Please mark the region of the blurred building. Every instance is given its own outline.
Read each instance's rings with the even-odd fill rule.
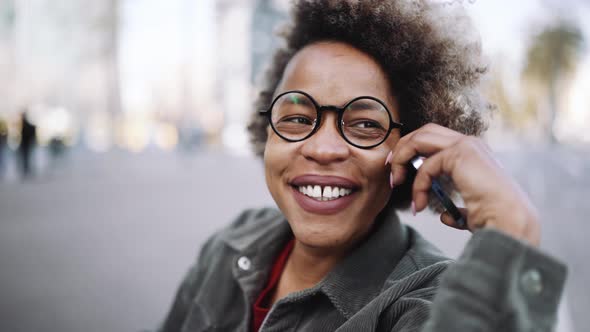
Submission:
[[[117,58],[118,0],[100,1],[67,1],[35,0],[33,1],[17,1],[15,32],[16,36],[15,51],[18,74],[18,84],[23,92],[19,94],[19,103],[24,104],[43,103],[75,110],[75,114],[85,114],[97,111],[119,112]]]
[[[1,0],[0,3],[0,97],[0,116],[5,115],[11,109],[15,107],[13,98],[14,94],[14,86],[13,82],[15,78],[13,44],[14,42],[15,5],[14,0]]]
[[[118,69],[118,0],[99,1],[85,0],[75,1],[25,0],[1,0],[0,8],[0,93],[3,97],[0,101],[0,112],[15,117],[17,113],[24,109],[29,109],[31,120],[40,128],[41,138],[53,135],[55,130],[67,126],[66,131],[72,140],[78,135],[78,128],[89,121],[97,114],[109,114],[109,118],[120,112],[120,105]]]
[[[258,0],[255,4],[251,26],[252,36],[250,49],[252,62],[251,82],[256,83],[268,63],[271,59],[272,51],[280,46],[279,41],[275,33],[287,19],[288,1]]]
[[[223,133],[223,139],[224,145],[237,152],[248,152],[248,140],[245,125],[252,111],[252,107],[255,96],[254,84],[256,79],[268,61],[273,48],[277,46],[277,40],[271,33],[286,16],[287,1],[257,0],[242,1],[220,0],[216,2],[219,62],[218,69],[218,78],[216,84],[216,99],[220,101],[225,115],[225,125]]]

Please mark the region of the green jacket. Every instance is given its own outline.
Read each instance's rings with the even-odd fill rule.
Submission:
[[[566,267],[562,264],[529,246],[497,231],[486,229],[475,232],[458,260],[453,262],[411,228],[401,223],[394,211],[381,214],[368,238],[362,243],[319,283],[311,288],[291,294],[275,303],[263,324],[261,331],[547,331],[554,327],[558,305],[565,281]],[[251,326],[252,304],[264,287],[274,259],[292,235],[289,225],[279,211],[271,209],[245,211],[227,228],[212,236],[202,248],[198,260],[182,282],[168,316],[160,328],[160,332],[237,331],[249,331]]]

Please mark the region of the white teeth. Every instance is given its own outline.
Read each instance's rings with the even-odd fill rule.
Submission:
[[[335,199],[344,196],[349,195],[352,191],[352,189],[336,187],[328,186],[322,187],[318,185],[309,185],[305,186],[299,186],[298,190],[305,195],[316,199],[322,201],[326,201]]]
[[[312,197],[316,198],[320,198],[322,196],[321,191],[321,187],[319,185],[315,185],[313,188],[313,190]]]
[[[332,188],[329,186],[325,186],[327,187],[324,187],[322,195],[323,198],[331,198],[332,196]]]
[[[331,198],[334,199],[339,197],[339,188],[335,187],[332,188]]]

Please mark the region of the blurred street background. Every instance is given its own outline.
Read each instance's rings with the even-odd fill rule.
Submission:
[[[280,0],[103,0],[0,0],[0,332],[64,331],[138,331],[154,329],[165,316],[181,278],[195,258],[201,243],[214,231],[226,225],[244,208],[274,205],[265,185],[261,162],[250,153],[245,128],[260,76],[272,50],[280,44],[272,34],[287,17],[288,1]],[[590,3],[583,0],[478,0],[437,2],[451,10],[463,5],[479,31],[490,71],[481,89],[498,105],[485,138],[506,168],[527,191],[542,214],[543,250],[568,263],[569,277],[560,311],[558,332],[586,331],[590,325],[590,293],[585,285],[590,276],[587,242],[590,186]],[[402,220],[416,228],[451,256],[458,257],[469,235],[446,228],[427,211],[415,217],[403,213]]]

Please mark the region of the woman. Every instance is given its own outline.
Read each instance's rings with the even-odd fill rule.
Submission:
[[[462,42],[460,36],[450,36],[442,7],[419,1],[312,1],[295,2],[292,27],[285,33],[286,47],[277,52],[256,106],[265,111],[255,116],[249,128],[258,153],[263,157],[268,188],[279,209],[246,210],[231,226],[211,237],[201,250],[200,257],[184,281],[161,331],[430,331],[547,330],[552,328],[565,276],[565,267],[535,249],[540,239],[538,214],[523,192],[495,161],[486,145],[476,137],[484,129],[481,113],[487,109],[476,90],[480,75],[484,72],[479,64],[477,47]],[[473,235],[459,260],[453,263],[409,227],[399,223],[395,210],[410,207],[414,214],[428,207],[431,179],[444,175],[450,177],[465,203],[464,216]],[[408,163],[416,155],[427,157],[416,175],[409,172]],[[459,227],[447,213],[441,215],[442,222],[452,227]]]

